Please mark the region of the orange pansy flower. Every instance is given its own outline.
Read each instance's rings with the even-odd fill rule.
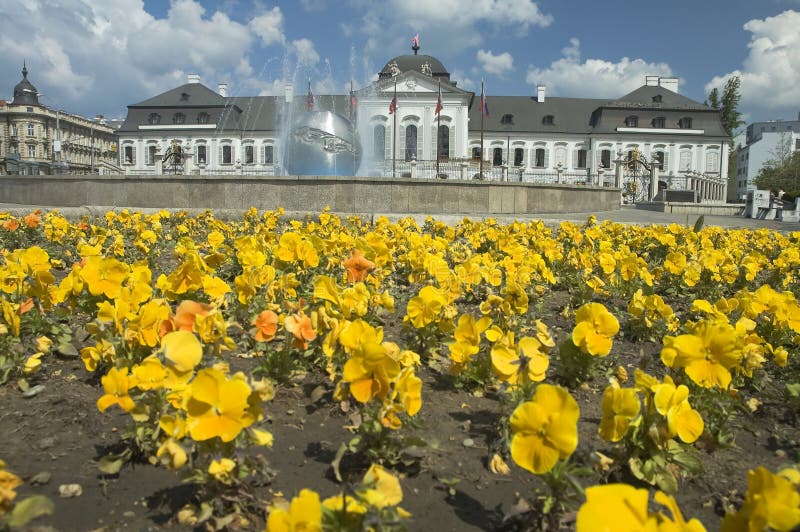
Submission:
[[[352,249],[350,256],[343,264],[346,270],[349,283],[364,281],[368,273],[375,268],[375,263],[367,259],[359,249]]]
[[[316,334],[312,325],[311,319],[300,310],[295,314],[286,318],[285,324],[286,330],[294,335],[293,346],[300,349],[308,349],[308,342],[316,338]]]
[[[278,316],[273,310],[265,310],[258,315],[253,322],[257,330],[255,337],[256,341],[263,342],[268,342],[274,339],[277,331],[278,321]]]

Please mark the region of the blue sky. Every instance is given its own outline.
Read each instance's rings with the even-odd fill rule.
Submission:
[[[0,66],[4,74],[0,97],[10,97],[24,58],[45,104],[88,116],[123,117],[127,106],[183,83],[188,73],[197,72],[210,88],[227,81],[230,95],[281,94],[285,80],[294,79],[298,92],[310,76],[317,94],[344,92],[352,78],[358,87],[368,83],[390,58],[410,52],[410,39],[419,32],[423,52],[439,58],[463,88],[479,91],[480,79],[486,79],[488,96],[532,94],[541,83],[552,96],[614,98],[640,86],[648,73],[680,77],[680,92],[702,102],[712,86],[722,86],[729,75],[738,74],[742,80],[741,109],[749,120],[797,119],[800,105],[800,0],[603,1],[511,0],[309,0],[274,2],[259,0],[107,0],[103,2],[84,0],[0,0],[0,12],[9,14],[0,38]]]

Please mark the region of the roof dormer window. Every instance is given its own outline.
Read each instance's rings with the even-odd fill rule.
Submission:
[[[150,113],[148,116],[148,123],[151,125],[156,125],[160,124],[161,120],[161,116],[157,113]]]
[[[655,128],[665,128],[665,118],[663,117],[657,117],[652,120],[652,127]]]
[[[186,115],[183,113],[178,112],[180,113],[175,113],[173,117],[173,124],[180,125],[180,124],[184,124],[186,119]]]
[[[197,123],[200,124],[207,124],[209,120],[209,114],[205,112],[200,112],[197,116]]]
[[[513,125],[514,123],[513,118],[513,114],[504,114],[501,118],[500,123],[504,125]]]
[[[679,128],[684,129],[691,129],[692,127],[692,118],[690,117],[683,117],[678,121]]]
[[[542,124],[545,125],[554,125],[554,116],[552,115],[545,115],[542,119]]]
[[[656,95],[652,97],[652,102],[655,103],[662,103],[662,95]]]
[[[639,127],[638,126],[638,116],[634,115],[632,115],[625,118],[625,126],[631,128]]]

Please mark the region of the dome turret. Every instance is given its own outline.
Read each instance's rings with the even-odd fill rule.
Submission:
[[[27,78],[28,71],[24,61],[22,72],[23,78],[14,88],[12,105],[39,105],[38,96],[38,92],[36,88]]]
[[[429,55],[409,55],[396,56],[388,62],[379,73],[379,79],[385,79],[401,73],[413,70],[435,78],[441,78],[447,81],[450,79],[450,74],[439,60]]]

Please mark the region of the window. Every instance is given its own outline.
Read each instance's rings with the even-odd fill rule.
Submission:
[[[501,118],[500,123],[503,125],[513,125],[514,123],[513,118],[513,114],[504,114]]]
[[[492,164],[495,166],[499,166],[503,164],[503,149],[499,147],[497,147],[493,149],[493,151]]]
[[[154,165],[155,161],[156,145],[148,145],[146,148],[145,158],[146,156],[145,163],[147,165]]]
[[[232,164],[233,154],[231,145],[223,145],[221,148],[222,155],[221,160],[222,158],[221,164]]]
[[[663,117],[657,117],[652,120],[652,127],[655,128],[664,128],[665,126],[665,118]]]
[[[30,123],[28,123],[27,126],[27,132],[28,136],[33,136],[35,135],[35,131],[34,124]]]
[[[273,145],[264,145],[263,148],[263,164],[274,164],[274,149]]]
[[[545,149],[541,148],[537,148],[535,151],[535,167],[539,168],[543,168],[546,166],[545,161]]]
[[[576,168],[587,168],[587,149],[577,149],[577,161]]]
[[[555,157],[554,162],[555,166],[561,165],[562,167],[566,167],[566,162],[567,152],[566,147],[562,145],[557,145],[554,152]]]
[[[413,124],[408,124],[405,129],[405,149],[404,158],[407,162],[413,159],[416,159],[417,143],[417,126]]]
[[[254,164],[255,161],[254,156],[254,146],[249,144],[244,146],[244,164]]]
[[[691,170],[691,162],[692,156],[691,151],[687,150],[682,150],[680,153],[679,167],[679,171],[683,172]]]
[[[205,112],[200,112],[197,116],[197,123],[200,124],[207,124],[209,120],[209,114]]]
[[[634,127],[638,127],[638,116],[632,115],[633,116],[628,116],[625,120],[625,126],[633,128]]]
[[[160,124],[161,118],[161,116],[157,113],[150,113],[148,116],[148,123],[151,125],[156,125]]]
[[[601,167],[604,168],[611,168],[611,150],[607,149],[603,149],[602,151],[601,149]]]
[[[385,160],[385,153],[386,129],[384,125],[380,124],[374,127],[373,134],[373,153],[376,160]]]
[[[664,165],[665,159],[665,153],[662,151],[656,151],[653,155],[653,161],[659,169],[663,171],[665,169]]]
[[[32,146],[32,145],[27,147],[28,155],[28,157],[33,158],[37,157],[36,156],[36,146]]]
[[[135,164],[135,151],[133,146],[128,145],[123,147],[124,163],[127,164]]]
[[[173,124],[179,125],[181,124],[185,124],[186,116],[184,113],[178,112],[180,113],[175,113],[173,117]]]
[[[479,160],[481,157],[481,150],[480,146],[477,146],[473,147],[471,152],[472,154],[472,158],[475,159]]]
[[[652,102],[655,103],[662,103],[662,95],[656,95],[652,97]]]
[[[17,126],[16,124],[12,124],[11,127],[11,135],[12,137],[16,137],[18,134]]]
[[[718,155],[715,151],[711,151],[706,154],[706,172],[715,173],[719,171],[719,159]]]
[[[197,146],[197,160],[198,164],[205,164],[207,161],[207,149],[206,145],[202,144]]]
[[[31,113],[34,111],[33,107],[26,107],[26,112]]]
[[[542,124],[545,125],[554,125],[554,116],[552,115],[545,115],[542,119]]]
[[[691,129],[692,127],[692,118],[690,117],[683,117],[678,121],[679,128],[684,129]]]
[[[514,165],[515,167],[519,167],[523,166],[524,150],[523,148],[515,148],[514,151]]]
[[[437,153],[438,158],[443,159],[448,159],[450,154],[450,150],[449,141],[450,130],[449,126],[445,125],[441,125],[438,129],[438,135],[437,144],[438,148]]]

